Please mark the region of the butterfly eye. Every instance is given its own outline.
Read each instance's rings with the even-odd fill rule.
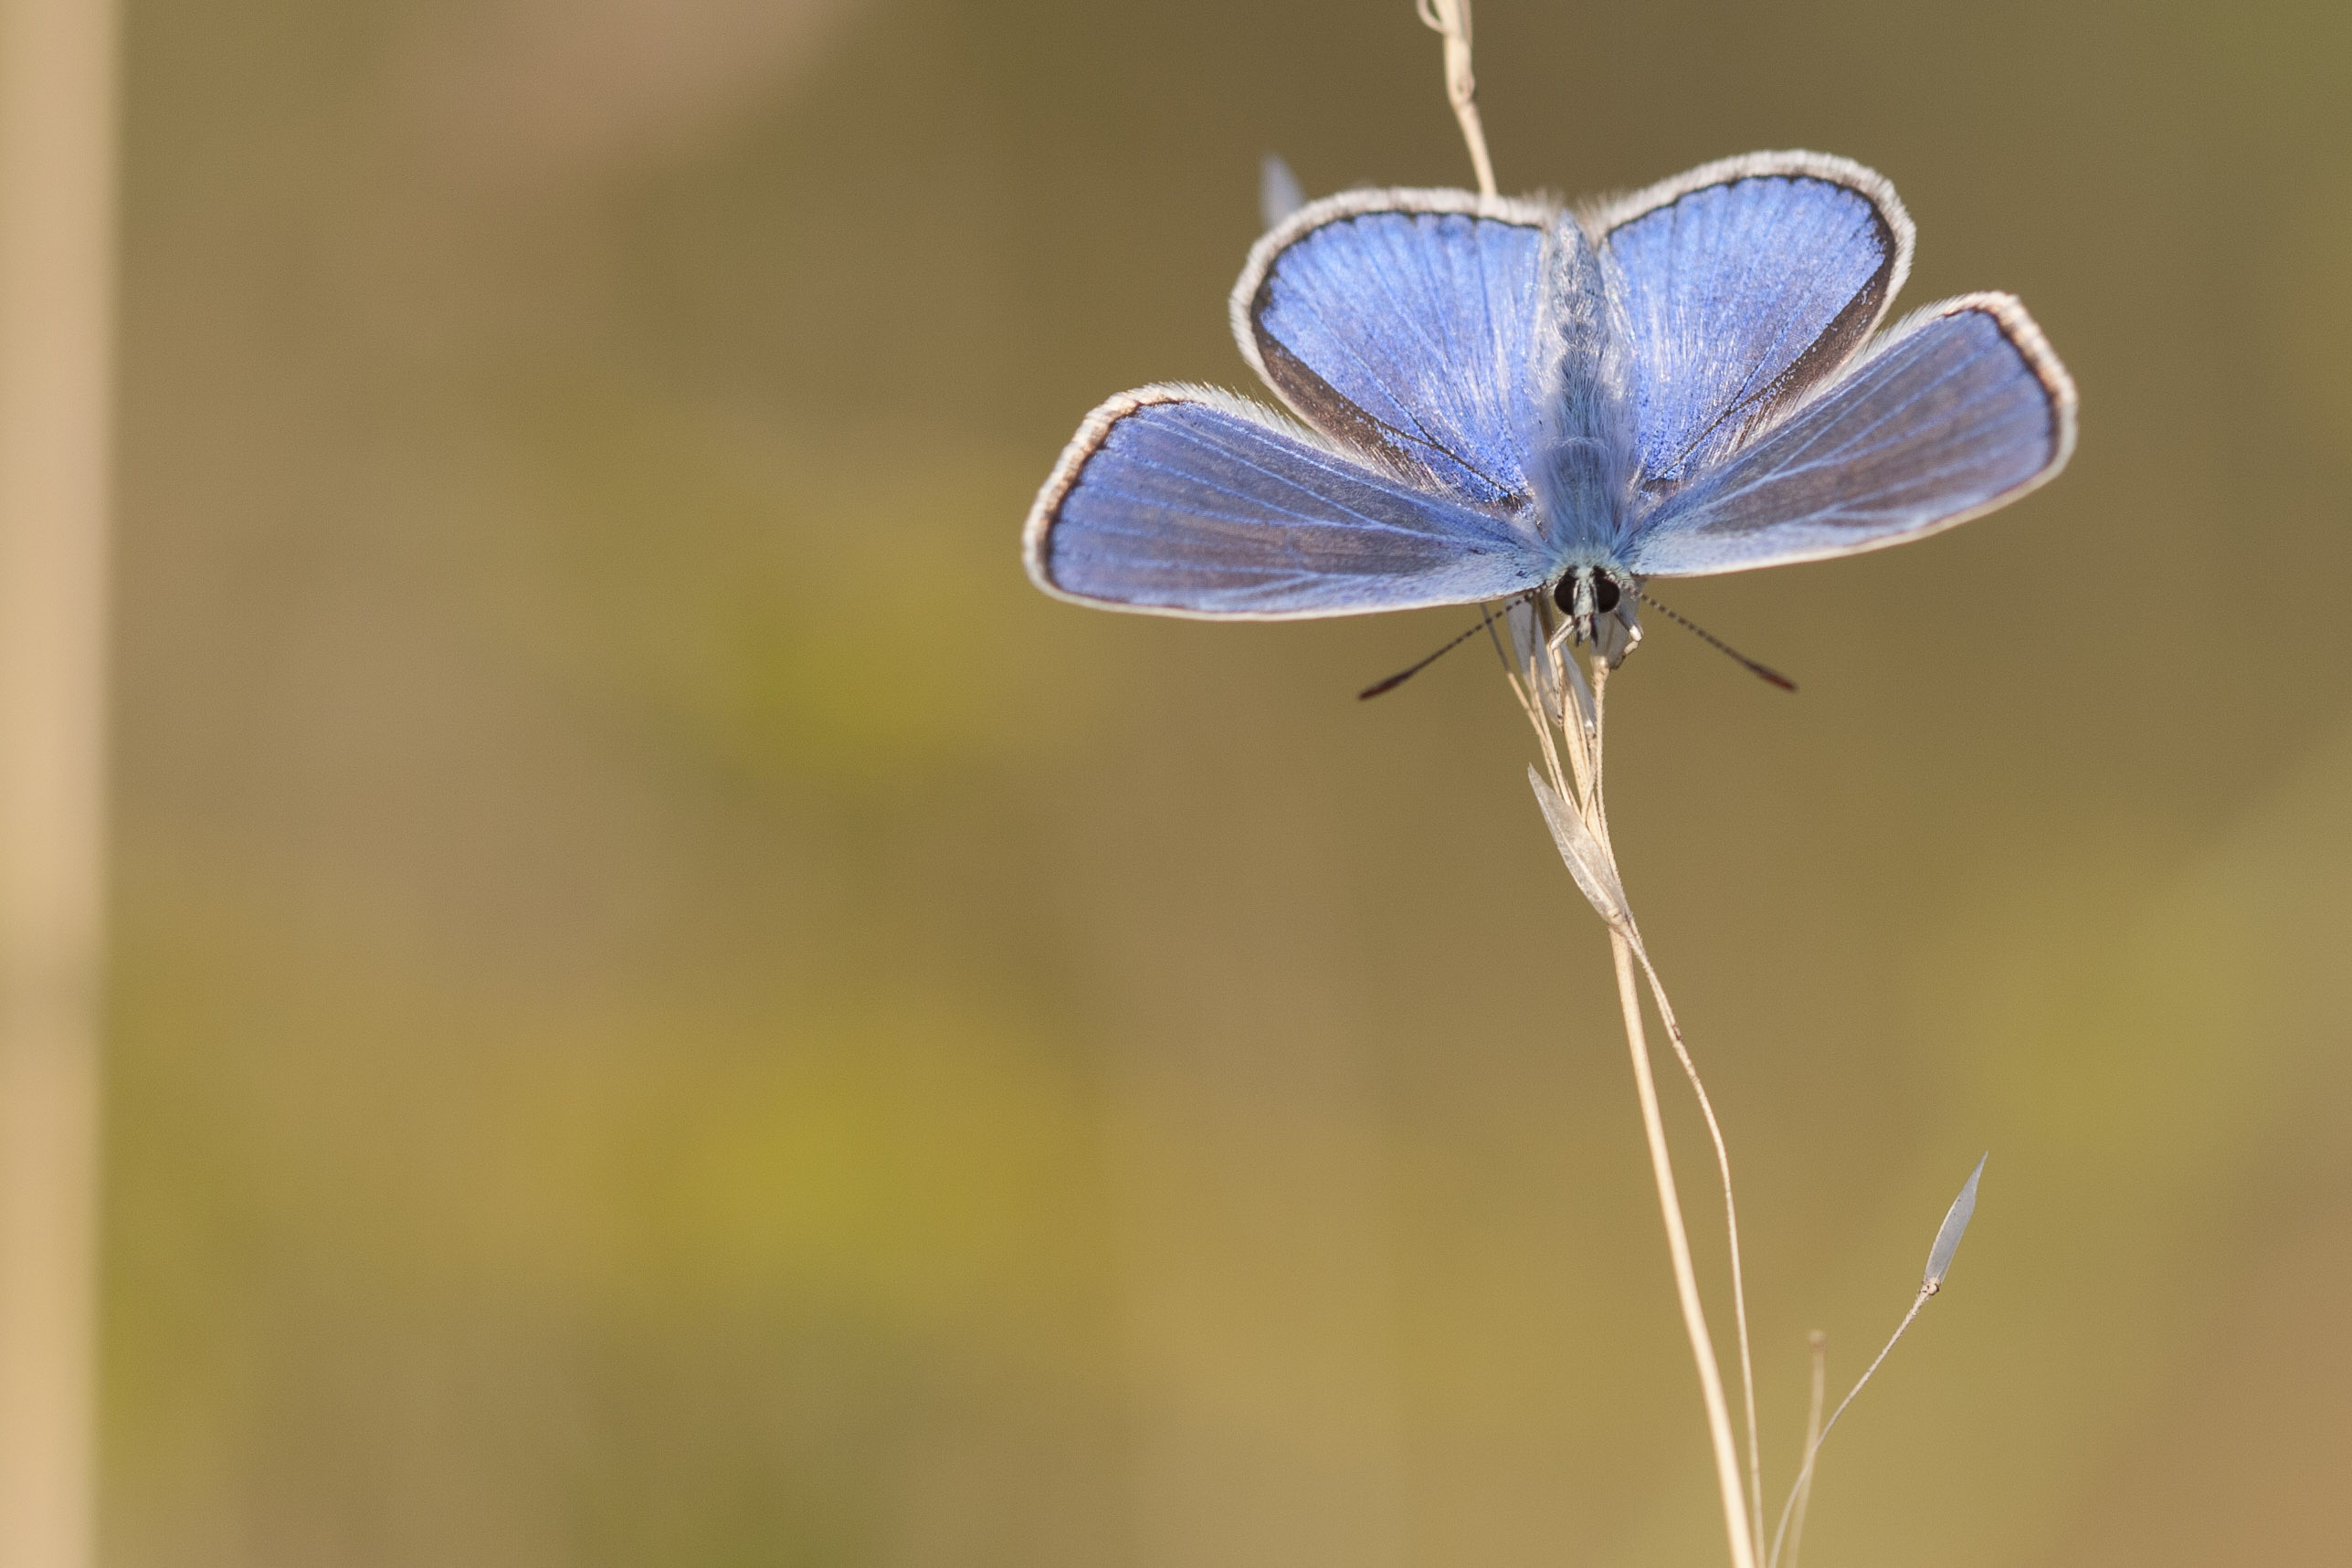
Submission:
[[[1556,585],[1552,595],[1554,604],[1564,614],[1574,615],[1574,592],[1576,578],[1574,573],[1562,577]]]
[[[1598,612],[1605,614],[1616,609],[1619,601],[1619,589],[1614,579],[1605,573],[1596,572],[1594,575],[1595,603]]]

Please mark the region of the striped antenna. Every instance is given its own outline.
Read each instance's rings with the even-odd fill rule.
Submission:
[[[1773,686],[1793,693],[1798,689],[1792,680],[1770,668],[1742,654],[1706,630],[1657,600],[1638,584],[1630,589],[1638,602],[1658,612]]]
[[[1483,631],[1491,632],[1495,620],[1491,605],[1482,605],[1482,622],[1470,627],[1411,666],[1361,690],[1357,695],[1359,700],[1374,698],[1395,689],[1457,647]],[[1523,594],[1505,603],[1510,605],[1526,598],[1529,595]]]

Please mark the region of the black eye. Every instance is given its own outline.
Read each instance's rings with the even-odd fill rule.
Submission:
[[[1572,574],[1562,578],[1554,589],[1552,596],[1556,606],[1564,614],[1573,614],[1573,593],[1576,576]]]
[[[1604,573],[1596,573],[1594,578],[1596,609],[1602,614],[1613,611],[1619,605],[1620,595],[1619,587],[1612,577]]]

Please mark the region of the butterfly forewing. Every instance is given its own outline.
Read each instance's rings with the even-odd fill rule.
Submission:
[[[2072,450],[2075,396],[2071,381],[2022,306],[2009,295],[1965,296],[1930,308],[1887,334],[1855,368],[1757,439],[1661,502],[1640,524],[1627,563],[1641,574],[1701,574],[1825,558],[1899,542],[1961,521],[2012,500],[2054,475]]]
[[[1169,614],[1267,619],[1332,616],[1495,599],[1540,584],[1544,569],[1523,535],[1496,513],[1407,485],[1244,400],[1202,389],[1156,386],[1113,399],[1087,420],[1037,500],[1025,539],[1031,578],[1050,593],[1106,606]]]

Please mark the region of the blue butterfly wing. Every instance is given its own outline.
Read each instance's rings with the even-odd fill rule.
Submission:
[[[1615,266],[1637,362],[1636,439],[1645,484],[1656,489],[1678,483],[1720,460],[1780,409],[1844,364],[1877,325],[1909,268],[1913,227],[1888,182],[1860,164],[1819,153],[1756,153],[1714,163],[1584,216]]]
[[[1232,323],[1243,354],[1303,421],[1417,485],[1434,486],[1479,505],[1515,508],[1528,500],[1532,335],[1542,295],[1542,258],[1552,211],[1535,205],[1452,191],[1355,191],[1307,205],[1259,241],[1231,298]]]
[[[1851,372],[1721,464],[1672,492],[1639,523],[1626,563],[1638,574],[1673,575],[1721,573],[1840,555],[1900,542],[1980,515],[2045,482],[2063,466],[2074,443],[2075,394],[2070,378],[2020,302],[2009,295],[1980,293],[1932,306],[1884,336]]]
[[[1030,577],[1049,594],[1102,606],[1187,616],[1265,619],[1324,616],[1490,600],[1541,585],[1547,558],[1511,515],[1413,488],[1251,403],[1204,389],[1163,385],[1113,398],[1087,419],[1039,496],[1024,535]]]

